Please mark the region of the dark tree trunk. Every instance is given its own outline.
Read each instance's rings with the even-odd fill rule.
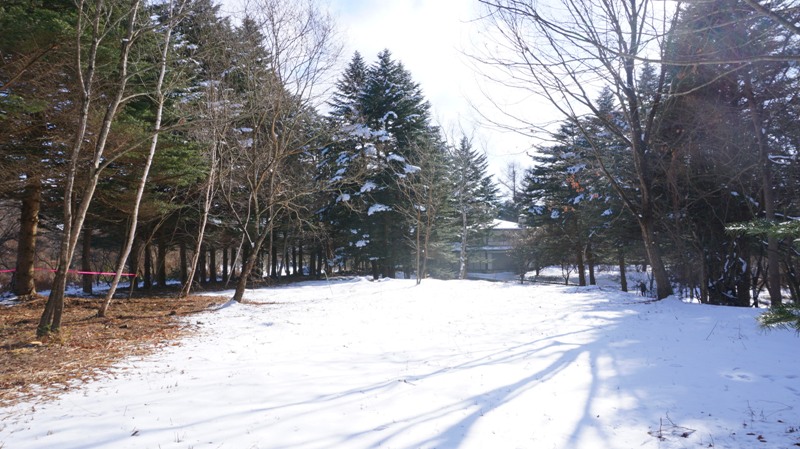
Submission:
[[[230,248],[230,268],[229,279],[227,280],[235,279],[236,277],[236,249],[232,248]]]
[[[278,278],[279,276],[278,263],[278,259],[277,248],[273,245],[270,251],[270,276],[273,278]]]
[[[157,285],[160,287],[166,287],[167,283],[166,268],[166,264],[167,246],[163,239],[159,239],[157,246],[156,277]]]
[[[291,248],[292,271],[292,275],[296,275],[298,274],[297,255],[297,245],[292,245]]]
[[[270,277],[274,278],[278,278],[278,249],[273,245],[269,251],[269,273]]]
[[[316,253],[314,249],[312,249],[310,254],[309,261],[309,274],[312,278],[317,276],[317,272]]]
[[[301,276],[305,276],[304,267],[303,241],[299,239],[297,249],[299,265],[299,275]]]
[[[775,198],[772,168],[772,162],[770,158],[770,146],[764,133],[762,116],[761,112],[762,106],[756,102],[750,77],[745,76],[745,94],[750,104],[749,110],[759,150],[759,165],[761,169],[762,192],[764,207],[764,218],[767,222],[774,223],[776,218],[775,207],[776,202]],[[779,259],[779,245],[778,238],[774,235],[767,235],[767,287],[770,297],[771,306],[778,306],[782,303],[781,282]]]
[[[131,277],[131,284],[130,288],[139,289],[138,278],[141,266],[140,264],[142,252],[142,239],[138,237],[134,239],[132,249],[128,257],[128,266],[130,272],[136,275],[136,276]]]
[[[82,235],[81,267],[81,271],[88,272],[92,270],[91,263],[91,245],[92,227],[87,225],[84,229]],[[90,274],[82,274],[82,289],[85,294],[92,294],[93,290],[93,286],[94,276]]]
[[[241,264],[240,277],[249,277],[249,273],[245,270],[245,265],[247,260],[249,259],[252,248],[248,243],[244,243],[242,250],[242,260]]]
[[[17,251],[17,258],[14,288],[14,292],[20,299],[27,299],[36,294],[35,277],[35,267],[36,241],[38,233],[39,215],[41,204],[41,197],[42,187],[38,181],[33,181],[26,186],[21,205],[20,230]]]
[[[586,279],[584,257],[582,248],[578,248],[576,252],[577,264],[578,273],[579,281],[579,286],[586,286]]]
[[[709,303],[709,275],[705,251],[703,251],[701,260],[700,287],[700,302],[705,304]]]
[[[284,242],[284,246],[282,258],[282,263],[285,270],[285,273],[287,277],[291,275],[291,271],[290,262],[291,264],[289,243],[290,239],[285,235]]]
[[[144,277],[143,288],[148,291],[151,290],[153,285],[152,280],[152,252],[151,243],[146,243],[144,251]]]
[[[201,285],[205,285],[207,282],[207,250],[205,245],[202,245],[200,251],[200,255],[198,263],[198,268],[197,268],[199,280],[198,278],[197,280]]]
[[[587,250],[586,252],[587,256],[587,260],[589,271],[589,285],[596,285],[594,255],[592,251],[592,246],[590,241],[587,245]]]
[[[225,245],[222,249],[222,282],[226,284],[229,280],[229,254],[228,247]]]
[[[658,245],[655,238],[654,225],[652,218],[648,216],[640,219],[639,223],[645,243],[644,245],[650,266],[652,267],[654,278],[656,285],[656,299],[663,299],[669,296],[673,293],[668,274]]]
[[[209,282],[213,284],[217,282],[217,269],[216,254],[217,252],[215,246],[209,246]]]
[[[626,265],[624,251],[621,249],[619,249],[618,254],[618,261],[620,276],[620,281],[621,291],[626,292],[628,291],[628,286],[626,274]]]
[[[188,261],[186,245],[185,241],[180,241],[179,246],[180,270],[180,279],[181,285],[185,285],[188,280],[188,269],[187,267]]]

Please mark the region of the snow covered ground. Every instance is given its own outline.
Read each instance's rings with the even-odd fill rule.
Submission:
[[[248,292],[246,298],[259,304],[229,304],[214,312],[188,318],[200,328],[198,335],[144,359],[129,359],[105,379],[87,384],[46,405],[25,403],[0,411],[0,449],[46,448],[247,448],[620,448],[788,448],[800,446],[800,339],[790,331],[761,331],[755,320],[758,310],[686,304],[674,298],[651,303],[608,286],[586,288],[479,281],[414,281],[354,278]]]

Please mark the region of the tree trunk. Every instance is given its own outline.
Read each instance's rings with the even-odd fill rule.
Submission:
[[[207,225],[209,212],[215,195],[215,191],[214,186],[217,180],[218,170],[218,161],[215,148],[212,147],[207,155],[209,164],[209,169],[204,193],[203,208],[198,235],[193,255],[189,269],[187,280],[184,284],[180,293],[180,297],[185,297],[189,295],[196,275],[197,268],[204,244],[205,230]]]
[[[198,277],[199,277],[198,281],[201,285],[205,285],[207,282],[207,248],[205,244],[200,247],[200,254],[198,270]]]
[[[88,226],[83,231],[81,259],[81,271],[88,272],[92,270],[91,263],[91,244],[92,228]],[[94,275],[88,274],[82,274],[82,289],[85,294],[92,294],[93,288]]]
[[[239,279],[232,299],[237,302],[241,302],[246,288],[248,278],[254,267],[262,248],[264,242],[268,236],[272,235],[272,229],[266,229],[263,233],[257,240],[254,247],[247,251],[248,256],[247,257],[243,264],[242,274]]]
[[[222,249],[222,282],[226,284],[229,280],[229,254],[228,247],[225,245]]]
[[[626,265],[624,251],[620,248],[618,251],[618,261],[620,276],[620,283],[621,291],[626,292],[628,291],[628,285],[626,275]]]
[[[209,246],[209,282],[213,284],[217,282],[217,265],[216,256],[217,252],[215,246]]]
[[[141,271],[141,267],[142,243],[143,243],[140,237],[139,237],[134,240],[133,246],[128,258],[128,267],[130,272],[137,275],[131,278],[131,288],[138,288],[138,282],[137,277]]]
[[[167,286],[166,258],[167,254],[167,244],[163,239],[159,239],[156,246],[157,250],[156,269],[156,282],[157,286],[163,288]]]
[[[230,247],[230,270],[229,277],[226,283],[231,280],[236,278],[236,270],[238,257],[238,253],[241,247],[235,249]]]
[[[700,302],[704,304],[709,303],[709,274],[707,265],[706,254],[705,250],[700,250],[701,255],[700,262],[701,260],[700,272]]]
[[[303,242],[302,239],[299,239],[298,242],[297,248],[299,267],[299,275],[301,276],[305,276],[304,265]]]
[[[587,254],[587,262],[589,270],[589,285],[596,285],[594,255],[592,251],[592,246],[590,241],[587,245],[586,256]]]
[[[311,249],[309,260],[309,274],[312,278],[317,276],[316,260],[316,253],[314,248]]]
[[[81,43],[86,34],[83,27],[84,1],[78,2],[80,20],[76,27],[76,60],[77,74],[81,88],[80,97],[80,110],[77,128],[71,148],[64,193],[63,222],[57,268],[50,294],[37,328],[37,336],[60,331],[68,273],[88,209],[92,201],[103,168],[109,161],[104,161],[104,153],[113,122],[125,94],[128,78],[128,59],[136,36],[137,17],[141,4],[140,0],[132,0],[128,13],[125,36],[121,41],[121,48],[119,54],[116,83],[109,95],[102,97],[110,100],[105,108],[105,115],[96,134],[92,161],[88,168],[87,179],[77,211],[73,215],[74,185],[77,176],[81,150],[85,144],[84,140],[88,128],[90,107],[94,98],[93,91],[98,50],[106,36],[110,35],[101,22],[106,19],[108,11],[97,5],[93,17],[90,49],[86,53],[89,59],[86,63],[82,60],[84,52]]]
[[[277,279],[280,274],[280,270],[278,270],[278,258],[277,249],[273,243],[270,249],[270,277]]]
[[[121,274],[134,240],[138,223],[139,210],[152,163],[160,136],[163,111],[166,100],[166,94],[162,91],[167,68],[167,59],[171,45],[171,38],[173,26],[167,26],[164,35],[163,46],[160,59],[158,80],[155,89],[155,96],[157,100],[157,106],[153,130],[148,153],[138,184],[128,231],[124,247],[119,257],[115,275],[104,302],[98,312],[98,316],[105,316],[121,278]],[[165,257],[166,253],[165,244],[159,239],[157,261],[157,282],[160,287],[166,287]],[[175,13],[174,4],[170,1],[170,21]]]
[[[577,266],[579,281],[579,286],[586,286],[585,262],[584,261],[583,248],[579,247],[576,252]]]
[[[467,235],[468,227],[466,210],[462,206],[461,219],[461,245],[459,257],[459,264],[460,268],[459,273],[459,279],[466,279],[467,275],[468,262],[467,243]]]
[[[761,168],[761,177],[764,206],[764,219],[770,223],[775,223],[775,202],[773,186],[772,161],[770,159],[770,149],[763,128],[763,121],[761,115],[761,107],[756,103],[750,78],[744,76],[745,86],[745,94],[750,104],[750,113],[759,150],[759,164]],[[779,254],[778,250],[779,244],[777,237],[770,234],[767,238],[767,286],[772,306],[780,306],[782,301]]]
[[[36,241],[38,233],[39,216],[42,188],[41,183],[37,180],[31,180],[26,187],[21,205],[20,229],[17,250],[17,259],[15,275],[14,292],[19,299],[30,299],[36,294],[35,277],[35,267]]]
[[[147,291],[151,291],[153,286],[152,279],[152,248],[149,242],[145,244],[144,253],[144,275],[143,288]]]
[[[188,280],[187,262],[187,253],[186,244],[182,239],[179,244],[180,272],[180,281],[183,287],[185,286]]]
[[[656,283],[656,295],[657,299],[663,299],[669,296],[673,293],[668,274],[663,261],[660,250],[656,242],[653,229],[652,219],[648,216],[640,219],[639,222],[643,237],[646,254],[650,265],[653,271],[654,279]]]

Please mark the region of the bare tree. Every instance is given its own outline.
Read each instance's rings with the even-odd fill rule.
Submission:
[[[332,19],[320,11],[313,1],[253,0],[247,4],[243,23],[239,30],[242,42],[248,47],[239,49],[239,61],[231,75],[241,97],[241,110],[237,112],[235,134],[221,151],[220,191],[240,232],[244,235],[246,250],[242,270],[233,299],[241,302],[248,278],[256,264],[265,241],[272,236],[278,219],[301,217],[305,199],[315,190],[312,183],[301,183],[306,151],[321,141],[323,129],[318,122],[315,107],[320,88],[332,69],[341,48],[336,44]]]
[[[101,306],[98,311],[98,316],[105,316],[118,286],[127,259],[131,251],[136,233],[141,202],[158,143],[161,130],[163,113],[167,97],[168,89],[165,89],[165,81],[168,65],[168,57],[172,43],[172,34],[175,27],[180,20],[185,5],[188,0],[170,0],[166,7],[166,14],[163,25],[159,27],[162,34],[160,60],[158,60],[158,74],[156,84],[154,88],[154,99],[156,107],[153,129],[148,151],[136,191],[133,208],[129,222],[129,227],[123,248],[119,255],[115,274],[109,289]]]
[[[408,219],[413,231],[410,235],[411,245],[415,251],[415,260],[416,282],[418,286],[427,275],[428,262],[431,258],[433,235],[449,198],[447,165],[445,160],[447,156],[443,147],[444,143],[438,143],[431,137],[425,136],[422,142],[416,143],[417,148],[414,152],[416,157],[403,173],[398,173],[400,191],[404,201],[399,204],[398,211]]]
[[[645,249],[656,279],[658,299],[670,296],[672,290],[662,257],[656,223],[653,189],[654,172],[653,143],[656,113],[661,106],[659,95],[647,111],[642,107],[637,83],[637,63],[650,53],[661,50],[660,42],[668,25],[665,10],[655,10],[655,2],[647,0],[564,0],[545,3],[518,0],[480,0],[489,12],[486,16],[498,37],[493,46],[477,58],[489,67],[499,68],[507,77],[501,81],[510,86],[537,94],[557,109],[580,129],[592,146],[595,137],[583,124],[582,116],[589,114],[599,120],[606,129],[626,145],[635,174],[636,192],[623,188],[614,174],[604,167],[599,147],[595,147],[595,158],[617,193],[636,218],[645,243]],[[599,88],[608,84],[623,112],[621,121],[603,113],[596,100]],[[663,88],[664,76],[663,69],[659,80]]]
[[[503,169],[502,175],[498,181],[501,185],[507,189],[511,195],[511,201],[516,204],[519,200],[520,186],[524,175],[524,171],[521,165],[518,161],[509,161]]]
[[[37,334],[41,336],[60,331],[68,269],[72,260],[84,222],[102,171],[111,161],[104,156],[112,124],[120,107],[126,99],[127,86],[130,78],[129,59],[134,43],[141,34],[139,15],[143,0],[99,0],[95,2],[80,0],[77,2],[78,14],[76,33],[75,70],[78,81],[80,104],[77,123],[65,178],[63,209],[63,220],[57,270],[50,295],[38,325]],[[121,37],[117,63],[116,78],[111,84],[110,90],[101,97],[96,96],[100,48],[109,39]],[[92,152],[91,161],[84,176],[87,180],[81,195],[78,199],[75,183],[79,175],[79,163],[82,157],[88,134],[92,136]],[[90,115],[95,102],[104,101],[103,117],[96,129],[90,130]],[[89,44],[83,41],[88,28]],[[77,204],[77,210],[73,210],[73,203]]]
[[[229,132],[232,125],[231,101],[227,98],[228,90],[216,80],[206,84],[203,94],[203,100],[198,104],[199,124],[193,131],[205,145],[203,155],[206,161],[207,167],[206,178],[204,182],[201,217],[192,259],[189,264],[187,278],[182,287],[180,297],[186,297],[190,292],[196,275],[196,271],[203,246],[210,211],[217,191],[220,161],[219,156],[225,143],[225,139]],[[235,260],[230,263],[235,265]]]

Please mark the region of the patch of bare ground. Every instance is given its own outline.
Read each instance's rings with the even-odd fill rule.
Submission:
[[[229,298],[217,296],[192,296],[180,299],[165,296],[161,297],[139,297],[117,300],[111,306],[108,317],[100,318],[95,315],[102,299],[66,298],[61,332],[55,336],[40,340],[35,338],[37,324],[47,298],[40,298],[7,307],[0,307],[0,408],[25,400],[42,402],[56,397],[59,393],[74,388],[87,381],[107,375],[108,369],[125,357],[147,355],[167,345],[179,344],[180,339],[197,329],[179,318],[207,310],[211,306],[223,303]]]

